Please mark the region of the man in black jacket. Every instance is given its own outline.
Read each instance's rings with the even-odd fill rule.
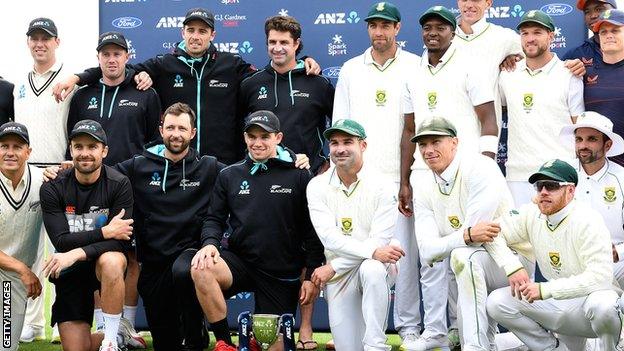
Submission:
[[[217,340],[215,350],[235,350],[229,334],[225,299],[243,291],[253,291],[255,300],[255,313],[270,313],[274,314],[295,313],[299,299],[304,305],[313,301],[319,290],[309,281],[312,271],[324,261],[323,248],[312,226],[307,208],[306,187],[310,179],[310,171],[298,169],[294,166],[295,153],[279,145],[283,137],[278,119],[272,112],[260,110],[252,114],[247,118],[244,128],[244,137],[247,145],[248,155],[245,159],[222,170],[217,178],[212,194],[209,210],[202,231],[202,248],[193,258],[191,272],[199,300]],[[226,220],[232,228],[227,249],[221,247],[220,243],[227,226]],[[298,279],[304,266],[308,272],[303,283]]]
[[[14,101],[13,93],[14,85],[0,77],[0,125],[14,119]]]
[[[241,136],[242,119],[243,115],[237,112],[237,98],[240,82],[257,69],[250,64],[245,62],[240,56],[225,52],[219,52],[211,42],[215,39],[214,15],[206,9],[196,8],[188,11],[183,22],[182,34],[183,40],[176,45],[173,53],[157,56],[133,67],[138,74],[135,78],[139,83],[138,88],[149,86],[143,83],[152,78],[154,87],[159,94],[162,106],[168,106],[176,102],[183,102],[193,107],[197,115],[197,134],[192,144],[201,155],[214,155],[220,162],[231,164],[241,159],[244,153],[244,148]],[[65,92],[71,91],[74,84],[96,82],[101,76],[99,68],[90,69],[59,84],[54,89],[57,99],[64,99]],[[315,62],[315,72],[319,71]]]
[[[295,18],[288,16],[274,16],[265,21],[268,54],[271,60],[267,66],[241,82],[240,109],[249,113],[259,110],[270,110],[278,116],[284,136],[284,143],[295,152],[305,154],[310,158],[311,172],[316,175],[322,166],[328,166],[328,157],[323,151],[323,133],[330,119],[333,110],[334,88],[326,77],[305,74],[304,61],[296,59],[303,47],[301,36],[301,25]]]
[[[56,299],[52,307],[51,325],[58,323],[63,349],[87,351],[99,347],[104,351],[116,351],[118,346],[118,331],[122,332],[121,344],[127,342],[128,335],[120,325],[125,285],[123,279],[127,261],[125,256],[132,233],[132,217],[133,198],[129,179],[101,162],[108,152],[106,135],[98,122],[87,120],[76,124],[69,137],[74,169],[61,172],[56,179],[41,186],[40,195],[44,223],[50,239],[56,251],[46,263],[43,271],[55,285]],[[93,293],[100,289],[105,322],[104,336],[100,333],[91,334],[90,328],[93,317]]]

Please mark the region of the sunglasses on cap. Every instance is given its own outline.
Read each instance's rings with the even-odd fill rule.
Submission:
[[[563,182],[551,180],[541,180],[537,181],[533,184],[536,191],[541,192],[544,188],[549,192],[556,191],[560,189],[562,187],[568,185],[572,185],[575,183],[567,182]]]

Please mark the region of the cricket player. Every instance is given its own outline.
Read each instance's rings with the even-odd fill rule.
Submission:
[[[0,126],[0,188],[1,192],[0,201],[0,277],[2,281],[3,302],[9,301],[9,305],[4,305],[3,313],[9,312],[9,325],[4,325],[4,332],[8,332],[4,337],[0,350],[18,350],[20,334],[24,323],[27,298],[35,299],[42,293],[42,286],[37,276],[33,273],[32,268],[36,257],[42,222],[41,208],[39,198],[39,191],[43,178],[41,169],[26,164],[31,152],[28,130],[24,125],[14,122],[8,122]]]
[[[488,296],[487,303],[488,314],[516,335],[532,350],[585,350],[585,338],[600,338],[601,350],[616,350],[622,326],[618,304],[618,295],[613,284],[612,244],[608,229],[599,213],[583,202],[574,199],[578,179],[577,172],[570,164],[558,159],[545,162],[529,179],[537,193],[537,204],[530,203],[502,218],[500,222],[500,233],[492,243],[484,244],[487,250],[500,267],[504,269],[509,281],[509,287],[497,289]],[[533,246],[536,258],[546,282],[538,283],[531,280],[530,275],[507,245],[528,240]]]
[[[406,254],[396,243],[392,243],[396,219],[396,200],[392,179],[379,173],[372,167],[364,165],[363,155],[367,147],[366,133],[363,127],[354,120],[343,119],[335,122],[333,126],[325,131],[324,135],[329,141],[330,156],[335,167],[312,180],[307,187],[308,205],[313,225],[325,248],[326,264],[316,269],[312,276],[312,282],[321,287],[326,287],[326,298],[328,303],[330,326],[336,349],[349,351],[366,350],[391,350],[390,346],[386,344],[386,324],[390,306],[390,288],[394,283],[397,273],[396,262]]]

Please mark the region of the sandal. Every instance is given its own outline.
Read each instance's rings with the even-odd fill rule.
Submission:
[[[304,341],[300,340],[297,341],[296,349],[299,350],[317,350],[318,346],[317,342],[313,340]]]

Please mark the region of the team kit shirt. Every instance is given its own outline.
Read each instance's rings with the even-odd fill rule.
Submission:
[[[15,121],[23,124],[28,128],[32,152],[29,158],[29,162],[37,166],[45,166],[58,164],[65,159],[65,153],[67,146],[67,131],[66,126],[69,107],[73,92],[62,102],[57,103],[52,93],[53,87],[58,83],[63,81],[73,73],[61,63],[57,62],[46,72],[40,74],[32,69],[23,80],[16,82],[14,92]]]
[[[129,248],[129,241],[104,239],[101,228],[108,224],[121,210],[125,210],[124,219],[132,218],[133,199],[131,186],[128,179],[115,170],[103,164],[100,176],[95,183],[88,185],[79,184],[74,174],[75,170],[71,169],[59,173],[57,178],[43,185],[40,192],[44,224],[51,241],[57,252],[67,252],[77,248],[83,249],[89,261],[95,260],[104,252],[113,251],[125,253]]]
[[[429,63],[426,50],[420,61],[418,67],[412,69],[403,92],[403,113],[414,113],[414,121],[416,126],[420,125],[425,119],[441,116],[449,120],[456,128],[460,142],[458,147],[460,152],[471,154],[479,153],[479,139],[481,135],[481,125],[474,107],[494,100],[494,86],[487,84],[486,71],[468,65],[469,60],[467,52],[461,49],[452,43],[435,67]],[[417,148],[416,148],[412,170],[428,170]]]
[[[400,179],[400,143],[403,127],[402,95],[408,72],[418,65],[419,60],[418,56],[398,48],[394,58],[388,60],[383,66],[379,65],[373,60],[371,52],[373,48],[368,48],[363,54],[349,60],[342,66],[336,88],[334,103],[333,120],[349,118],[355,120],[361,124],[368,133],[367,138],[368,147],[364,157],[365,163],[375,166],[377,170],[391,177],[398,183]]]
[[[579,115],[584,112],[583,97],[583,85],[581,79],[572,75],[555,53],[553,58],[543,67],[534,71],[526,66],[526,61],[518,62],[515,70],[511,72],[503,71],[500,76],[499,87],[503,105],[507,106],[508,116],[508,159],[506,163],[506,176],[508,181],[526,182],[530,175],[538,169],[545,162],[551,159],[560,158],[569,159],[573,158],[574,151],[572,146],[561,144],[557,136],[562,127],[573,123],[570,117]]]
[[[595,35],[585,40],[581,45],[566,52],[562,58],[564,61],[567,60],[580,59],[586,68],[597,64],[603,63],[602,53],[600,47],[599,39]]]
[[[501,232],[492,243],[484,244],[488,252],[500,267],[503,267],[508,276],[522,268],[521,262],[508,246],[521,242],[528,241],[532,244],[536,260],[547,282],[539,283],[542,299],[569,299],[588,295],[597,290],[610,289],[614,286],[611,238],[608,230],[600,214],[585,203],[574,200],[554,215],[547,216],[542,214],[536,204],[526,204],[518,211],[513,211],[501,219]]]
[[[624,121],[621,116],[624,116],[624,60],[617,63],[611,64],[594,61],[593,65],[586,67],[586,73],[584,77],[584,93],[585,109],[588,111],[594,111],[603,115],[610,119],[613,123],[613,131],[620,135],[624,135]],[[611,158],[620,165],[624,165],[624,155],[618,155]]]

